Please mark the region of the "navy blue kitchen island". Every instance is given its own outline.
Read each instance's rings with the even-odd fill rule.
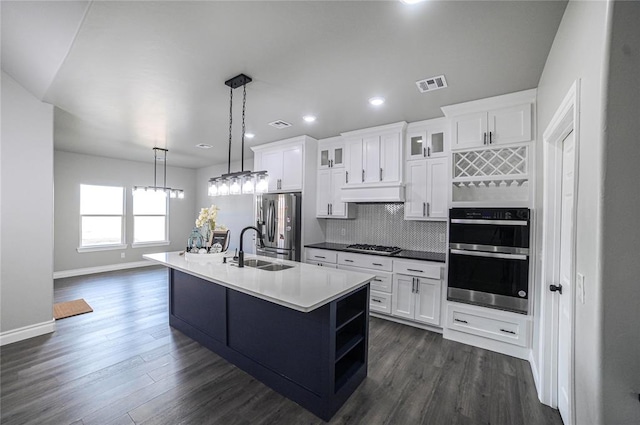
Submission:
[[[169,266],[169,305],[170,325],[326,421],[331,419],[367,375],[368,348],[369,283],[373,275],[334,270],[293,262],[278,262],[294,265],[291,269],[276,272],[249,268],[240,269],[228,264],[191,263],[173,253],[149,254],[145,258]]]

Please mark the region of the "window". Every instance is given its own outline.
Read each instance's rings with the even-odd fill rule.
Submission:
[[[168,200],[165,192],[148,190],[135,190],[133,193],[133,205],[134,233],[133,244],[149,244],[167,242],[167,204]]]
[[[117,187],[86,185],[81,185],[80,192],[81,238],[79,251],[83,248],[89,248],[84,250],[89,252],[93,248],[122,248],[124,244],[124,187]]]

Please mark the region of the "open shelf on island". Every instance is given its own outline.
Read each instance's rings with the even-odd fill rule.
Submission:
[[[359,343],[338,361],[335,363],[335,392],[338,392],[360,368],[364,365],[365,353],[365,348],[364,339],[361,339]]]

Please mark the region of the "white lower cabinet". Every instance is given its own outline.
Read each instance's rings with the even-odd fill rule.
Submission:
[[[378,291],[371,289],[370,294],[370,311],[386,314],[391,314],[391,304],[392,294]]]
[[[370,310],[374,312],[386,314],[391,314],[391,305],[393,282],[393,277],[392,273],[382,271],[374,269],[366,268],[342,264],[338,264],[338,269],[374,274],[375,278],[370,283]],[[367,257],[374,257],[364,255],[363,260]],[[378,261],[373,259],[370,261]]]
[[[436,325],[440,325],[441,285],[441,280],[413,276],[400,274],[394,274],[393,278],[392,315],[428,324]]]
[[[306,262],[306,263],[319,266],[331,268],[337,269],[337,265],[335,264],[318,261],[315,261],[311,259],[307,259]]]

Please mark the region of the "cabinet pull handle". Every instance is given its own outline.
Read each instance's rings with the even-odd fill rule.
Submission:
[[[511,334],[516,335],[516,332],[504,329],[501,328],[500,331],[503,332]]]
[[[333,166],[333,160],[329,160],[329,167],[332,168]]]
[[[355,261],[348,259],[346,259],[343,261],[352,263]]]
[[[427,156],[430,157],[431,155],[431,148],[429,147],[427,147]]]
[[[348,183],[349,179],[349,173],[347,170],[345,173],[345,183]]]
[[[469,323],[465,320],[463,320],[456,318],[454,318],[455,323],[456,322],[468,324]]]
[[[383,266],[383,264],[379,263],[372,263],[372,265],[377,266]]]
[[[415,278],[412,278],[412,293],[415,293]]]
[[[492,132],[489,132],[489,144],[492,144],[493,143],[492,138]]]
[[[426,203],[423,202],[423,217],[426,216]]]
[[[317,258],[326,259],[326,257],[322,256],[315,255],[314,257]]]
[[[373,281],[382,282],[382,280],[377,278],[372,279]]]
[[[423,157],[426,157],[426,148],[423,148]]]
[[[430,206],[429,202],[426,203],[426,207],[427,217],[431,216],[430,215]]]
[[[382,301],[378,299],[372,298],[372,301],[380,303],[382,303]]]
[[[485,133],[487,132],[483,133],[483,144],[486,145],[487,143],[487,133]]]
[[[424,273],[424,271],[423,270],[415,269],[409,269],[408,267],[407,271],[415,272]]]
[[[384,169],[380,168],[380,174],[379,178],[381,182],[383,179],[383,170]]]
[[[362,182],[366,181],[365,180],[365,171],[366,170],[362,169]]]
[[[329,214],[333,215],[333,205],[332,202],[330,205],[330,209],[331,213]]]

